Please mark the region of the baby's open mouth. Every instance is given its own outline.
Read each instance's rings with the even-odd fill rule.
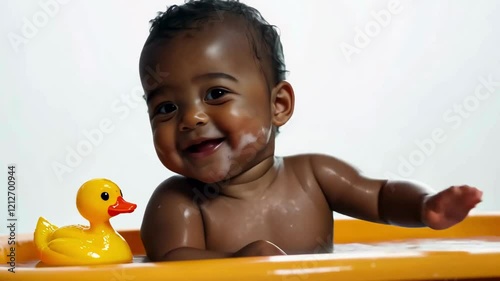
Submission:
[[[224,138],[217,138],[219,139],[214,139],[206,140],[194,145],[189,146],[186,150],[187,152],[192,153],[198,153],[210,151],[214,149],[226,139]]]

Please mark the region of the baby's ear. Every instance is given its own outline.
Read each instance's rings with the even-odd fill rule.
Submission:
[[[272,113],[272,121],[274,126],[279,127],[285,124],[289,120],[293,113],[294,109],[294,92],[291,84],[286,81],[280,81],[273,89],[271,93]]]

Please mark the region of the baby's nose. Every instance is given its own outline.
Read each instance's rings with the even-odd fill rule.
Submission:
[[[196,128],[197,127],[206,125],[209,119],[207,114],[200,108],[191,108],[190,110],[186,110],[182,116],[181,122],[179,124],[179,130],[184,131],[192,130]]]

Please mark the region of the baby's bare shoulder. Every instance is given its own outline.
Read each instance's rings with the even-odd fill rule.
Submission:
[[[328,169],[342,167],[347,167],[357,169],[350,164],[341,159],[337,158],[337,157],[325,154],[315,153],[309,154],[302,154],[284,157],[284,161],[289,164],[293,168],[301,168],[299,169],[309,168],[315,170],[327,168]]]
[[[147,255],[153,260],[160,260],[164,258],[166,253],[176,248],[183,247],[204,248],[204,234],[202,217],[199,209],[196,203],[193,199],[192,192],[193,187],[189,179],[179,176],[174,176],[163,181],[155,190],[149,201],[145,211],[141,228],[141,236]],[[186,233],[189,233],[187,240]]]
[[[153,193],[150,200],[152,202],[176,202],[183,201],[187,203],[193,201],[194,191],[196,188],[196,184],[189,179],[182,176],[173,176],[160,183]]]
[[[184,220],[186,215],[189,214],[199,215],[199,209],[195,200],[193,200],[193,185],[188,178],[180,176],[173,176],[162,182],[154,191],[146,207],[143,222],[143,226],[147,227],[149,226],[154,232],[160,223],[165,223],[169,222],[169,224],[176,223]]]
[[[320,186],[324,187],[324,179],[327,178],[326,182],[332,182],[332,179],[340,179],[343,177],[353,178],[357,176],[359,171],[354,167],[348,163],[336,157],[324,154],[301,154],[299,155],[290,156],[283,158],[284,162],[285,172],[290,175],[292,174],[301,182],[309,182],[312,180],[316,181]]]
[[[284,168],[286,174],[291,175],[299,180],[299,182],[310,182],[310,180],[315,180],[315,169],[318,169],[318,165],[326,165],[324,158],[329,158],[329,156],[320,154],[297,154],[299,155],[288,156],[283,158]]]
[[[322,166],[326,166],[338,163],[343,163],[339,159],[329,155],[317,153],[311,153],[309,154],[301,154],[289,156],[283,158],[284,163],[287,164],[289,169],[294,169],[298,168],[302,170],[303,169],[317,168]]]

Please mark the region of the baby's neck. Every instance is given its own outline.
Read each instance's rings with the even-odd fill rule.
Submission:
[[[222,196],[226,196],[238,199],[246,199],[260,197],[272,184],[278,174],[278,172],[282,165],[282,158],[271,155],[250,169],[224,183],[220,184],[220,192]]]

